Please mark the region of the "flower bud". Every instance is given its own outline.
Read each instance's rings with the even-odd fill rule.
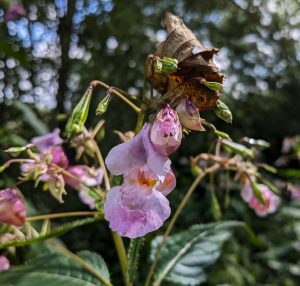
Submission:
[[[205,129],[201,124],[199,111],[193,103],[193,102],[187,99],[181,101],[179,105],[177,106],[176,111],[178,115],[180,122],[181,123],[183,127],[193,130],[198,131],[205,131]]]
[[[221,119],[228,123],[232,123],[232,114],[229,108],[225,103],[220,100],[217,100],[216,106],[214,110],[215,114]]]
[[[154,64],[154,68],[155,72],[170,74],[175,72],[177,69],[178,61],[175,59],[167,57],[165,57],[162,59],[155,60]]]
[[[93,88],[89,87],[79,102],[74,109],[68,122],[66,126],[66,136],[69,138],[82,133],[84,128],[84,125],[88,116],[89,109],[92,93]]]
[[[111,94],[109,91],[103,99],[102,99],[98,105],[97,109],[96,110],[96,115],[101,115],[106,112],[107,109],[110,101],[111,95]]]
[[[8,189],[1,190],[0,193],[0,222],[3,223],[10,224],[16,226],[22,226],[25,222],[26,215],[26,211],[24,203],[19,194],[17,190],[10,188],[6,188]]]
[[[151,128],[150,135],[151,141],[154,147],[159,154],[164,155],[168,155],[172,153],[178,149],[181,143],[182,135],[182,129],[177,113],[168,105],[159,112]]]

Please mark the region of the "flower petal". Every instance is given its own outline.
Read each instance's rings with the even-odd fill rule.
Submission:
[[[110,228],[114,231],[118,232],[120,235],[132,238],[140,237],[161,227],[163,223],[169,216],[171,212],[168,201],[162,193],[149,189],[143,189],[138,187],[122,185],[124,186],[113,187],[108,193],[104,207],[105,213],[105,219],[109,221]]]
[[[26,214],[26,210],[25,205],[19,193],[16,189],[8,188],[7,189],[1,190],[0,193],[0,222],[10,224],[16,226],[22,226],[25,222]]]
[[[63,141],[59,135],[60,133],[60,129],[57,128],[52,131],[52,132],[45,135],[40,136],[36,137],[31,140],[33,144],[37,147],[39,151],[43,154],[47,153],[50,149],[55,146],[63,143]]]
[[[107,156],[105,162],[107,166],[111,173],[115,175],[119,175],[123,174],[133,167],[137,167],[143,165],[146,161],[146,156],[143,143],[143,130],[134,137],[131,141],[124,143],[118,145],[111,149],[111,150]]]

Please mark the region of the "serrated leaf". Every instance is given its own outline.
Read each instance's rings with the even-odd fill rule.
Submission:
[[[221,253],[221,248],[223,244],[230,236],[230,231],[233,227],[242,226],[243,224],[239,222],[231,221],[229,222],[215,223],[211,224],[195,225],[188,230],[168,237],[166,240],[157,265],[157,271],[155,277],[154,286],[161,285],[162,281],[166,280],[177,285],[190,285],[188,286],[199,285],[207,280],[206,272],[207,268],[216,262]],[[152,241],[151,255],[152,261],[162,237],[158,237]]]
[[[78,220],[61,225],[53,228],[47,232],[43,234],[38,235],[38,236],[23,240],[12,241],[10,242],[0,244],[0,249],[3,249],[12,246],[19,247],[28,245],[33,243],[42,241],[52,237],[58,236],[63,234],[73,229],[86,224],[94,222],[98,218],[85,218],[87,219]]]
[[[60,253],[52,253],[30,261],[26,264],[18,267],[15,267],[5,272],[0,274],[0,285],[27,286],[38,286],[42,285],[53,286],[61,285],[68,286],[94,286],[111,285],[109,281],[109,273],[104,261],[101,256],[95,253],[87,251],[84,251],[77,254],[82,259],[94,269],[95,269],[102,278],[103,282],[94,274],[89,271],[80,263]]]

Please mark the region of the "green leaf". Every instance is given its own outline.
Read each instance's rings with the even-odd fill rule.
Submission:
[[[232,114],[229,108],[223,101],[219,100],[217,100],[216,106],[214,110],[215,114],[221,119],[225,121],[227,123],[232,123]]]
[[[80,220],[78,220],[58,226],[53,228],[49,230],[45,233],[42,233],[34,237],[32,237],[28,239],[23,240],[11,241],[7,243],[0,243],[0,249],[3,249],[12,246],[19,247],[28,245],[33,243],[42,241],[52,237],[58,236],[63,234],[73,229],[86,224],[91,223],[97,220],[97,218],[92,217],[94,218],[88,218]]]
[[[94,286],[111,285],[109,281],[109,273],[106,265],[101,256],[95,253],[87,251],[79,252],[78,256],[86,263],[99,273],[97,276],[89,271],[81,264],[77,261],[67,256],[57,253],[52,253],[30,261],[26,264],[18,267],[15,267],[5,272],[0,274],[0,285],[27,286],[38,286],[42,285],[49,286],[56,286],[60,285],[69,286]],[[98,276],[99,276],[103,279],[101,280]]]
[[[222,84],[221,84],[217,82],[209,82],[207,81],[203,83],[205,86],[214,91],[218,91],[222,89],[223,88]]]
[[[31,107],[27,104],[23,103],[19,101],[15,101],[14,103],[14,107],[15,107],[20,111],[22,112],[23,118],[36,132],[36,133],[40,135],[48,133],[49,131],[48,127],[39,119]]]
[[[186,231],[170,236],[166,240],[161,252],[158,262],[157,269],[153,286],[161,285],[162,281],[166,280],[174,283],[177,285],[199,285],[207,280],[206,269],[216,262],[220,255],[223,243],[229,238],[231,229],[238,226],[243,226],[242,223],[234,221],[227,221],[229,222],[216,223],[199,225],[195,225]],[[151,258],[153,259],[162,238],[161,236],[152,241]]]
[[[140,256],[140,251],[142,246],[144,242],[144,238],[138,237],[140,238],[132,239],[131,239],[128,251],[128,272],[129,280],[130,282],[134,282],[136,275],[136,274],[138,271],[138,267]]]

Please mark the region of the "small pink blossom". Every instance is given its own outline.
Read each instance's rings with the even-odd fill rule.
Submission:
[[[26,10],[25,9],[22,5],[18,4],[14,4],[9,7],[5,14],[5,20],[6,22],[11,21],[16,21],[20,16],[24,16],[26,14]]]
[[[95,200],[84,191],[80,191],[79,193],[79,197],[81,201],[85,204],[91,209],[95,209]]]
[[[251,184],[247,181],[241,191],[241,195],[245,202],[247,202],[250,207],[255,211],[258,216],[263,217],[275,212],[278,208],[280,203],[280,198],[271,191],[266,185],[262,184],[258,184],[258,186],[261,191],[264,198],[265,202],[264,204],[260,203],[258,199],[255,196],[251,187]]]
[[[25,205],[19,194],[17,190],[11,188],[7,188],[5,189],[0,191],[0,222],[3,223],[10,224],[16,226],[21,226],[25,223],[26,215],[26,210]]]
[[[202,125],[200,119],[200,115],[198,110],[192,101],[191,101],[187,99],[183,99],[179,104],[176,109],[180,122],[181,123],[183,127],[193,130],[198,131],[205,131],[205,129]]]
[[[151,134],[150,132],[151,141],[155,148],[157,152],[163,155],[168,155],[176,151],[179,147],[181,143],[182,137],[182,129],[177,113],[168,105],[160,111],[157,116],[151,128]]]
[[[50,150],[53,149],[54,146],[62,144],[63,142],[62,138],[60,136],[60,130],[57,128],[52,131],[52,132],[45,135],[39,136],[32,139],[31,141],[38,149],[40,153],[45,154]]]
[[[84,189],[84,185],[86,186],[91,187],[95,186],[100,185],[103,179],[103,172],[100,168],[96,169],[83,165],[74,165],[76,166],[71,166],[66,169],[68,172],[75,176],[84,183],[84,184],[85,185],[80,184],[80,182],[75,180],[68,176],[65,176],[65,183],[75,189],[79,190]]]
[[[1,255],[0,256],[0,272],[2,272],[8,270],[10,267],[10,263],[9,261],[5,256]]]

